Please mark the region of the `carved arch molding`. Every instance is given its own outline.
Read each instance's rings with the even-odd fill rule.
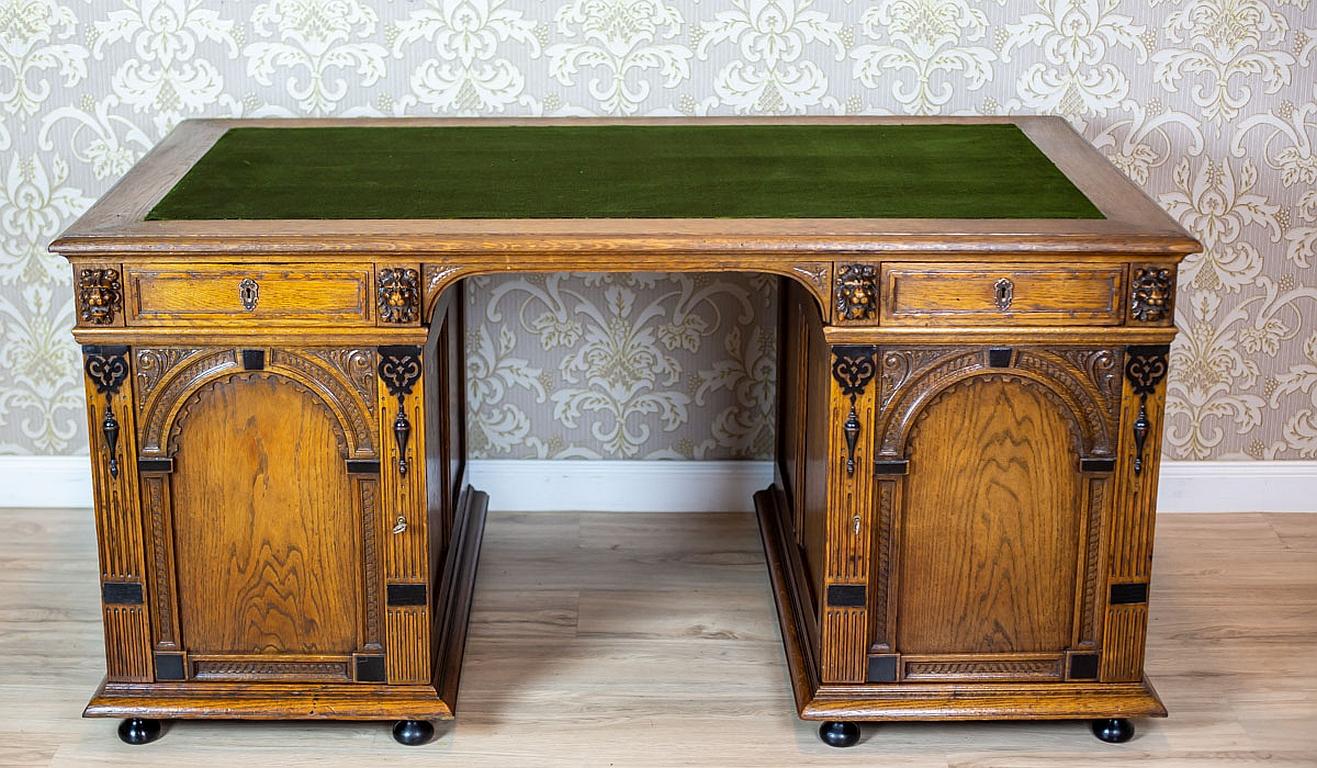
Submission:
[[[590,261],[565,261],[548,264],[507,265],[503,267],[492,265],[426,263],[422,265],[423,323],[429,325],[442,293],[463,278],[489,274],[564,272],[623,272],[636,271],[637,267],[621,261],[613,268],[600,268],[598,258]],[[788,262],[761,260],[750,257],[736,257],[735,259],[688,267],[678,264],[655,266],[653,272],[729,272],[774,274],[786,277],[802,285],[814,299],[825,324],[829,322],[829,311],[833,266],[831,261]]]
[[[343,459],[374,459],[377,454],[375,349],[285,349],[251,350],[167,347],[135,349],[134,367],[140,413],[141,453],[147,457],[170,457],[176,452],[179,434],[189,415],[209,390],[222,383],[243,378],[276,378],[294,387],[330,416]]]
[[[890,461],[907,459],[909,440],[922,415],[946,395],[983,377],[995,377],[1038,389],[1058,408],[1070,426],[1076,453],[1083,458],[1114,457],[1118,440],[1123,352],[1118,349],[1096,348],[1044,348],[984,349],[970,351],[929,347],[925,348],[880,348],[878,364],[878,395],[881,405],[877,426],[877,459]]]

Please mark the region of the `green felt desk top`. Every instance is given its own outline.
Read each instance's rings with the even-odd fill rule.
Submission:
[[[831,218],[1040,218],[1101,219],[1103,215],[1016,126],[1008,124],[824,125],[650,125],[234,128],[226,132],[145,217],[149,220],[250,219]]]

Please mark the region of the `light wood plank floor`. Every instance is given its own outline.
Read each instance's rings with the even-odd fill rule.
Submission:
[[[81,708],[103,674],[91,518],[87,510],[0,510],[0,764],[20,766],[297,766],[324,765],[531,766],[956,766],[960,768],[1067,768],[1143,764],[1159,766],[1317,766],[1317,515],[1165,515],[1160,520],[1148,668],[1173,715],[1169,720],[1139,721],[1136,741],[1117,747],[1095,741],[1082,723],[914,724],[868,726],[861,746],[832,751],[816,740],[813,727],[795,719],[755,522],[743,514],[493,514],[486,533],[457,724],[440,725],[438,741],[421,749],[397,746],[382,723],[180,723],[155,745],[128,748],[115,737],[116,721],[80,719]]]

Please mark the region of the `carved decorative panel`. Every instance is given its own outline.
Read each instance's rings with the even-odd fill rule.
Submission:
[[[1037,659],[983,659],[956,661],[903,659],[903,679],[907,681],[971,680],[1049,681],[1061,679],[1063,658],[1059,656]]]
[[[237,354],[234,349],[225,348],[204,351],[199,354],[181,358],[169,369],[159,375],[153,388],[142,399],[144,403],[139,424],[141,432],[141,450],[144,455],[160,455],[164,453],[166,436],[165,431],[167,422],[189,393],[213,377],[238,368]]]
[[[835,292],[835,311],[838,320],[855,321],[873,320],[877,315],[878,301],[877,269],[874,265],[864,264],[845,264],[839,266],[836,277]]]
[[[265,680],[277,682],[282,681],[304,681],[347,682],[351,680],[348,661],[269,661],[253,659],[211,660],[196,659],[192,663],[192,679],[219,681],[246,681]]]
[[[123,291],[119,270],[112,268],[83,268],[78,270],[77,293],[79,317],[83,323],[90,325],[109,325],[114,324],[117,313],[122,313]]]
[[[201,351],[198,347],[163,347],[161,348],[137,348],[135,359],[135,373],[137,381],[137,400],[139,408],[143,405],[165,375],[184,360]]]
[[[375,354],[374,348],[315,348],[298,350],[299,354],[320,360],[330,365],[355,391],[372,416],[376,413]]]
[[[374,651],[383,648],[383,639],[381,619],[381,567],[379,547],[377,541],[379,534],[378,481],[374,479],[362,479],[357,482],[360,496],[364,570],[365,576],[365,630],[362,646],[363,650]]]
[[[1138,267],[1133,270],[1131,282],[1130,313],[1132,318],[1141,322],[1160,323],[1168,320],[1173,313],[1174,290],[1174,269],[1162,267]]]
[[[417,269],[403,268],[385,268],[378,271],[377,300],[378,317],[382,322],[392,324],[405,324],[414,323],[419,316],[420,301],[419,275]]]
[[[304,380],[304,384],[315,391],[335,413],[350,440],[343,458],[363,458],[375,456],[375,409],[368,404],[374,397],[368,397],[362,392],[361,367],[374,361],[370,349],[338,349],[338,359],[350,370],[344,371],[334,360],[335,355],[321,349],[319,354],[308,355],[303,350],[271,349],[266,371],[276,373],[298,374]]]
[[[893,535],[896,510],[897,482],[890,480],[882,480],[876,483],[877,494],[876,515],[872,545],[874,564],[874,571],[871,577],[873,638],[874,650],[882,651],[891,649],[889,618],[890,609],[889,598],[891,584],[894,540]]]
[[[988,371],[1012,371],[1043,384],[1052,398],[1074,417],[1081,433],[1078,449],[1082,455],[1108,456],[1114,454],[1120,403],[1119,371],[1122,358],[1118,350],[1085,348],[1054,348],[1022,347],[1015,351],[1006,368],[991,366],[989,358],[992,351],[983,349],[961,350],[930,348],[884,349],[881,354],[880,390],[885,409],[881,418],[878,456],[901,457],[904,453],[903,443],[915,415],[945,388],[966,377],[981,375]]]
[[[1095,619],[1097,607],[1097,583],[1102,571],[1102,564],[1100,560],[1103,510],[1107,495],[1106,489],[1108,481],[1104,478],[1091,478],[1088,484],[1088,505],[1085,526],[1086,534],[1083,553],[1083,584],[1080,607],[1078,642],[1080,646],[1092,646],[1096,644]]]

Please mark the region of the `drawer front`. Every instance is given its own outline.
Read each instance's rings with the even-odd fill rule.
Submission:
[[[374,268],[369,264],[239,265],[202,265],[170,264],[127,268],[127,324],[164,326],[185,325],[200,321],[210,321],[220,325],[353,323],[366,325],[373,323],[373,306],[370,300]]]
[[[915,263],[889,263],[882,265],[882,324],[899,326],[956,325],[1119,325],[1123,320],[1122,300],[1125,265],[1060,268],[1041,265],[994,263],[933,264]]]

